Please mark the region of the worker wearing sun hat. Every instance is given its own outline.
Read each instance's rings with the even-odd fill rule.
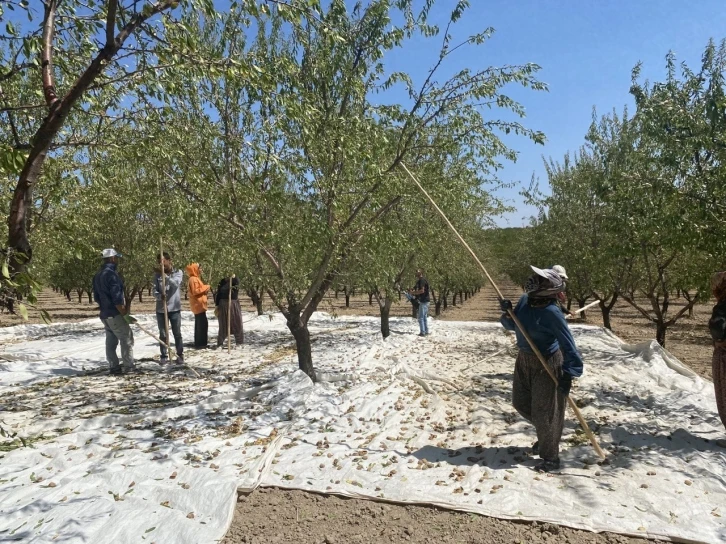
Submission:
[[[125,303],[124,284],[117,271],[118,260],[122,255],[114,249],[103,249],[102,256],[104,263],[99,271],[93,278],[93,286],[94,298],[100,309],[100,318],[104,326],[106,337],[106,358],[109,364],[111,375],[121,375],[124,370],[128,372],[135,368],[133,352],[134,338],[130,326],[133,319],[129,314]],[[121,355],[123,362],[123,371],[116,353],[116,347],[121,344]]]
[[[558,294],[558,303],[566,319],[574,318],[574,314],[567,309],[566,304],[566,299],[565,295],[564,290]],[[560,265],[555,265],[550,268],[559,275],[563,282],[567,282],[569,279],[567,275],[566,271],[564,267]]]
[[[547,472],[560,468],[559,443],[563,429],[566,400],[573,379],[582,375],[583,363],[567,324],[557,304],[557,296],[566,288],[562,279],[553,269],[542,269],[531,267],[534,273],[526,282],[525,291],[513,311],[535,345],[546,359],[547,364],[559,383],[555,383],[540,362],[522,333],[507,312],[512,309],[511,301],[504,299],[500,301],[502,311],[501,324],[508,330],[515,331],[517,346],[519,350],[515,366],[513,385],[513,405],[520,414],[534,425],[537,433],[537,441],[533,447],[533,453],[539,454],[543,461],[536,469]]]

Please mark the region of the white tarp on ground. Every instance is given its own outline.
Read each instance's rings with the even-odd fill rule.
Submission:
[[[97,320],[71,325],[23,326],[0,330],[0,426],[25,437],[32,446],[10,449],[6,441],[0,462],[0,542],[102,542],[211,543],[221,538],[231,522],[237,489],[277,486],[410,503],[427,503],[509,519],[541,520],[586,529],[699,542],[726,541],[726,449],[714,443],[725,435],[716,413],[712,387],[655,345],[625,346],[599,328],[573,327],[587,370],[574,392],[609,456],[609,464],[601,465],[569,414],[563,445],[561,475],[536,475],[528,451],[534,432],[510,407],[512,362],[503,330],[495,324],[435,322],[431,337],[418,339],[414,320],[392,319],[393,336],[382,342],[376,319],[316,317],[312,326],[314,359],[324,381],[316,385],[295,369],[292,339],[280,318],[246,316],[246,345],[236,350],[188,352],[186,360],[205,377],[197,379],[188,371],[163,372],[151,359],[158,348],[139,331],[136,336],[143,374],[120,378],[85,372],[103,363],[103,334]],[[194,333],[191,314],[185,314],[183,333],[189,341]],[[154,329],[151,315],[141,323]]]

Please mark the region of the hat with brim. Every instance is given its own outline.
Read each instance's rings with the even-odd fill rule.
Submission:
[[[568,280],[569,279],[567,275],[566,271],[564,267],[560,265],[555,265],[551,268],[564,280]]]
[[[108,248],[110,249],[104,249],[102,253],[102,256],[104,259],[114,257],[122,257],[122,255],[112,248]]]

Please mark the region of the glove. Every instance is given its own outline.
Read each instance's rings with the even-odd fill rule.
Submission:
[[[507,299],[502,299],[499,301],[501,310],[506,313],[507,311],[512,310],[513,306],[511,301]]]
[[[127,324],[133,324],[137,323],[137,319],[131,315],[129,314],[127,314],[123,316],[124,320]]]
[[[564,374],[560,377],[557,389],[561,393],[565,396],[569,395],[572,383],[572,376],[568,374]]]

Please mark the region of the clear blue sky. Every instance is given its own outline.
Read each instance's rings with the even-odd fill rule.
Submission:
[[[601,115],[633,104],[629,93],[631,69],[640,60],[643,64],[643,76],[651,80],[662,80],[665,75],[665,55],[672,49],[679,59],[696,69],[709,38],[719,41],[726,37],[726,1],[716,0],[470,0],[471,7],[454,30],[459,39],[492,25],[497,31],[488,43],[458,57],[452,68],[467,66],[472,69],[509,64],[532,62],[543,67],[538,78],[549,85],[549,93],[513,89],[508,94],[523,103],[527,110],[526,127],[544,131],[548,141],[544,148],[516,136],[505,141],[521,153],[516,164],[507,164],[499,176],[506,181],[518,181],[518,187],[502,191],[501,195],[517,206],[518,210],[497,221],[502,226],[522,226],[536,210],[524,206],[518,192],[521,184],[528,185],[533,173],[539,177],[541,186],[546,189],[546,178],[542,164],[542,155],[559,159],[568,151],[580,147],[590,123],[593,105]],[[440,38],[407,47],[389,56],[388,69],[405,70],[421,82],[437,54]],[[438,0],[432,20],[444,25],[455,2],[451,0]]]

